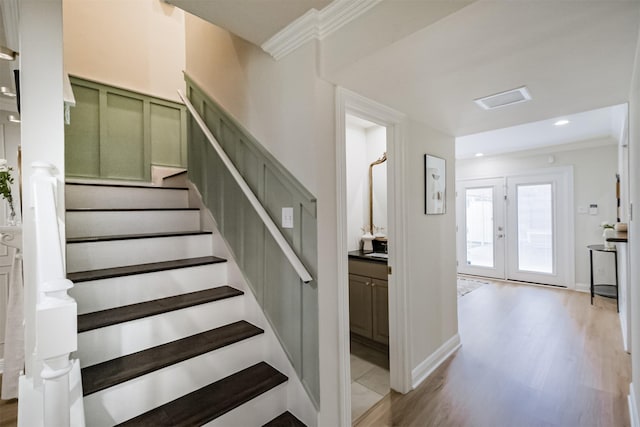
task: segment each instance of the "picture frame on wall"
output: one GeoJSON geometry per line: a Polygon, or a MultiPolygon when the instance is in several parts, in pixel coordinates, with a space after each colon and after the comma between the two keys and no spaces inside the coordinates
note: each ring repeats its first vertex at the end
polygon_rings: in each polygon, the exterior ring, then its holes
{"type": "Polygon", "coordinates": [[[446,161],[441,158],[427,154],[424,154],[424,169],[425,197],[424,210],[426,215],[434,215],[446,213],[446,161]]]}

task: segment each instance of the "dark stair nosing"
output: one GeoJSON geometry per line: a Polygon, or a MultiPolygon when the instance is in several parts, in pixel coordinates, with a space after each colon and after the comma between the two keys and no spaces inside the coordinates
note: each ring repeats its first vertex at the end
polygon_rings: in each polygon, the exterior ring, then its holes
{"type": "Polygon", "coordinates": [[[87,186],[102,187],[132,188],[162,190],[175,190],[188,191],[188,187],[167,187],[159,186],[141,185],[129,184],[107,183],[90,183],[70,182],[66,182],[65,185],[87,186]]]}
{"type": "Polygon", "coordinates": [[[267,423],[262,426],[265,427],[306,427],[306,425],[296,417],[288,411],[286,411],[267,423]]]}
{"type": "Polygon", "coordinates": [[[170,178],[174,178],[175,177],[183,174],[187,174],[189,172],[186,170],[182,170],[184,171],[179,171],[163,177],[162,179],[165,180],[170,178]]]}
{"type": "Polygon", "coordinates": [[[213,256],[200,257],[150,263],[118,267],[76,272],[67,274],[67,278],[75,283],[119,277],[163,271],[168,270],[200,266],[226,262],[225,259],[213,256]]]}
{"type": "Polygon", "coordinates": [[[158,238],[175,237],[199,235],[211,235],[212,231],[204,231],[198,230],[196,231],[185,231],[173,232],[151,233],[131,234],[121,235],[99,236],[78,237],[70,238],[66,239],[68,244],[83,243],[89,243],[110,241],[123,240],[132,240],[150,238],[158,238]]]}
{"type": "Polygon", "coordinates": [[[135,304],[128,305],[84,314],[78,316],[78,333],[84,332],[142,318],[156,315],[228,298],[243,295],[242,291],[225,285],[213,288],[135,304]]]}
{"type": "Polygon", "coordinates": [[[201,208],[71,208],[66,210],[66,212],[131,212],[162,211],[199,211],[201,208]]]}
{"type": "Polygon", "coordinates": [[[263,330],[243,320],[144,350],[87,367],[82,369],[82,384],[84,396],[94,393],[163,368],[255,336],[263,333],[263,330]]]}
{"type": "Polygon", "coordinates": [[[287,377],[264,361],[235,373],[218,381],[124,422],[119,426],[199,426],[211,421],[287,381],[287,377]]]}

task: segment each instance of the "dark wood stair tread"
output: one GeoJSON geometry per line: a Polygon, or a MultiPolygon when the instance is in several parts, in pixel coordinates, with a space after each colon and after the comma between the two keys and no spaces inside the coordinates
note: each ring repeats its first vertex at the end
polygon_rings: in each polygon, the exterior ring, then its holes
{"type": "Polygon", "coordinates": [[[213,288],[145,302],[128,305],[110,309],[84,314],[78,316],[78,331],[79,333],[112,325],[159,314],[219,300],[236,296],[243,295],[243,292],[229,286],[221,286],[213,288]]]}
{"type": "Polygon", "coordinates": [[[262,334],[263,330],[245,321],[239,321],[234,323],[207,331],[128,355],[87,367],[82,369],[82,376],[83,392],[85,396],[163,368],[257,335],[262,334]]]}
{"type": "Polygon", "coordinates": [[[199,208],[181,208],[175,207],[173,208],[74,208],[66,209],[66,212],[135,212],[158,211],[199,211],[199,208]]]}
{"type": "Polygon", "coordinates": [[[306,425],[296,417],[292,414],[287,411],[262,426],[265,427],[306,427],[306,425]]]}
{"type": "Polygon", "coordinates": [[[225,259],[212,256],[199,257],[183,259],[126,266],[77,272],[67,274],[67,278],[73,282],[78,283],[87,281],[105,279],[140,274],[183,268],[193,267],[211,264],[226,262],[225,259]]]}
{"type": "Polygon", "coordinates": [[[189,231],[171,232],[153,233],[131,234],[121,235],[99,236],[77,237],[67,239],[67,244],[99,242],[121,240],[129,240],[151,238],[178,237],[182,236],[203,235],[211,235],[212,231],[189,231]]]}
{"type": "Polygon", "coordinates": [[[70,185],[79,186],[107,187],[126,188],[138,188],[142,189],[165,190],[173,190],[188,191],[188,187],[172,187],[154,186],[143,183],[139,185],[133,184],[105,183],[96,182],[94,183],[70,182],[66,182],[65,185],[70,186],[70,185]]]}
{"type": "Polygon", "coordinates": [[[199,426],[211,421],[258,396],[287,381],[287,377],[265,362],[261,362],[177,399],[120,424],[122,426],[199,426]]]}

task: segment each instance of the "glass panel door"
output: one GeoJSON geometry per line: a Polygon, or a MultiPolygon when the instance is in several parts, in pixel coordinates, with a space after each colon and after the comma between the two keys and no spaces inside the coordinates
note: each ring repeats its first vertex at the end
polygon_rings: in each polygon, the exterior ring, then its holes
{"type": "Polygon", "coordinates": [[[488,187],[484,188],[469,188],[465,190],[466,222],[466,243],[467,265],[493,268],[495,266],[494,253],[494,217],[493,213],[494,209],[494,202],[493,187],[488,187]]]}
{"type": "Polygon", "coordinates": [[[569,183],[569,174],[562,172],[507,177],[507,226],[509,233],[507,237],[506,266],[506,279],[562,286],[567,286],[572,268],[573,248],[569,231],[570,226],[569,217],[571,211],[568,201],[570,197],[569,183]]]}
{"type": "Polygon", "coordinates": [[[524,184],[516,186],[517,200],[517,208],[518,270],[551,274],[554,272],[553,217],[553,192],[552,184],[536,184],[530,185],[524,184]]]}
{"type": "Polygon", "coordinates": [[[503,219],[504,179],[499,179],[463,181],[458,183],[457,196],[457,222],[458,272],[468,274],[499,278],[504,278],[504,228],[503,219]]]}

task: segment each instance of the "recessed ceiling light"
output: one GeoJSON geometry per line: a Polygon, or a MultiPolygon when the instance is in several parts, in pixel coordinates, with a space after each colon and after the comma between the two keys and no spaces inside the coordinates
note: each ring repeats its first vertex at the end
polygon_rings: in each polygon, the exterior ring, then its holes
{"type": "Polygon", "coordinates": [[[15,115],[11,114],[12,115],[8,115],[8,120],[13,123],[21,123],[21,121],[19,117],[15,115]]]}
{"type": "Polygon", "coordinates": [[[566,125],[570,123],[570,121],[566,119],[562,119],[557,121],[553,124],[556,126],[562,126],[566,125]]]}
{"type": "Polygon", "coordinates": [[[480,153],[476,153],[475,156],[476,157],[480,157],[484,156],[484,154],[479,152],[480,153]]]}
{"type": "Polygon", "coordinates": [[[16,97],[16,93],[14,92],[9,88],[4,86],[0,86],[0,94],[1,94],[8,97],[16,97]]]}

